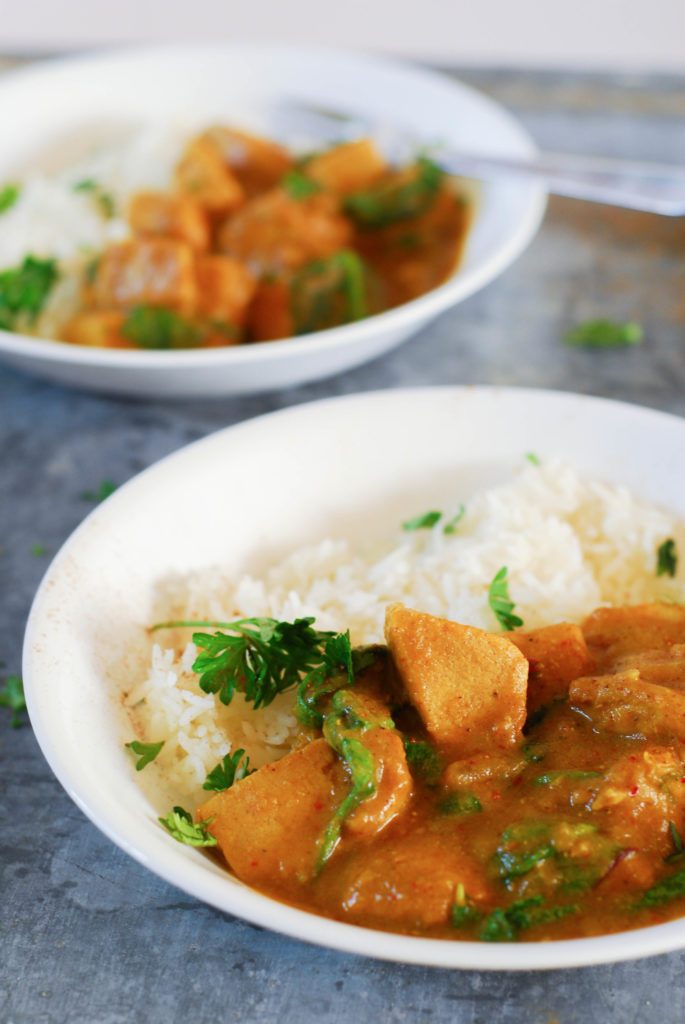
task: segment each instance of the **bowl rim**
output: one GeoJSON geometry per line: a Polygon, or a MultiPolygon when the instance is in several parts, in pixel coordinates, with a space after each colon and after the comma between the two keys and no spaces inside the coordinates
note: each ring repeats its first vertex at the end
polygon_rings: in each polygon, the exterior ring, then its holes
{"type": "MultiPolygon", "coordinates": [[[[631,960],[676,950],[685,946],[685,918],[632,930],[588,938],[557,940],[544,943],[488,943],[434,939],[396,934],[337,921],[279,902],[241,883],[220,888],[212,875],[188,870],[188,861],[179,854],[187,851],[171,842],[163,850],[119,832],[83,792],[80,777],[72,772],[34,691],[34,661],[39,655],[40,642],[36,644],[43,605],[54,573],[68,564],[70,555],[90,526],[97,507],[84,518],[63,544],[45,572],[31,606],[25,632],[22,658],[27,704],[37,742],[55,776],[86,817],[118,847],[161,878],[211,906],[288,937],[341,951],[395,962],[454,969],[525,971],[580,967],[631,960]]],[[[322,407],[387,400],[408,402],[412,396],[444,394],[510,395],[526,404],[549,400],[570,412],[584,414],[590,409],[603,410],[618,416],[634,416],[681,432],[685,443],[685,420],[676,415],[625,402],[550,389],[485,386],[441,386],[379,390],[325,398],[272,411],[220,429],[163,457],[122,485],[108,501],[115,503],[145,479],[204,446],[220,445],[225,436],[249,431],[252,425],[269,421],[279,427],[285,425],[289,417],[308,415],[322,407]]]]}
{"type": "MultiPolygon", "coordinates": [[[[363,343],[368,337],[400,330],[416,322],[426,321],[471,295],[513,263],[537,233],[545,213],[548,196],[544,186],[530,181],[527,204],[515,229],[488,257],[469,270],[463,270],[460,264],[446,281],[422,295],[399,306],[352,323],[270,343],[256,343],[215,348],[169,350],[99,349],[0,329],[0,353],[22,357],[32,357],[60,364],[107,368],[178,369],[201,366],[207,368],[281,363],[302,352],[302,346],[313,356],[345,344],[363,343]]],[[[159,44],[130,44],[52,58],[7,72],[0,80],[0,94],[21,82],[77,68],[98,67],[131,59],[162,60],[236,51],[260,54],[290,55],[309,60],[325,54],[366,67],[379,67],[400,73],[419,82],[433,83],[462,94],[497,114],[515,136],[522,155],[534,157],[539,151],[531,135],[519,120],[504,106],[476,88],[433,68],[388,56],[330,46],[301,46],[279,43],[221,43],[159,44]]]]}

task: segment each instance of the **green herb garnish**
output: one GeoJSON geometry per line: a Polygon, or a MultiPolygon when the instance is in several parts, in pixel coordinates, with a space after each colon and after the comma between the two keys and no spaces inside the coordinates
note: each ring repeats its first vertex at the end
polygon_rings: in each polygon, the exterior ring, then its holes
{"type": "Polygon", "coordinates": [[[415,517],[402,523],[402,529],[407,532],[414,531],[421,529],[432,529],[439,521],[442,517],[442,512],[436,510],[432,510],[415,517]]]}
{"type": "Polygon", "coordinates": [[[161,741],[157,743],[145,743],[135,740],[124,745],[138,758],[135,765],[136,771],[141,771],[156,758],[162,749],[165,741],[161,741]]]}
{"type": "Polygon", "coordinates": [[[358,321],[368,315],[366,292],[366,269],[360,257],[352,250],[342,250],[329,257],[311,262],[303,267],[294,274],[290,287],[290,305],[295,327],[295,333],[299,335],[358,321]]]}
{"type": "Polygon", "coordinates": [[[15,205],[18,200],[21,193],[21,189],[19,185],[11,183],[0,188],[0,214],[5,213],[15,205]]]}
{"type": "Polygon", "coordinates": [[[109,480],[103,480],[96,490],[88,490],[81,492],[80,497],[82,501],[97,502],[101,502],[112,495],[117,488],[117,484],[109,480]]]}
{"type": "Polygon", "coordinates": [[[488,592],[488,600],[490,607],[502,628],[507,632],[523,625],[523,620],[513,613],[516,604],[510,599],[508,585],[508,569],[505,565],[498,571],[490,584],[488,592]]]}
{"type": "Polygon", "coordinates": [[[20,715],[27,710],[25,699],[22,678],[16,675],[11,675],[6,678],[5,684],[0,691],[0,707],[4,707],[9,708],[12,712],[12,717],[10,723],[11,727],[15,729],[20,728],[24,723],[20,715]]]}
{"type": "Polygon", "coordinates": [[[115,204],[113,196],[96,181],[93,179],[83,179],[73,185],[73,191],[90,194],[105,219],[111,219],[115,213],[115,204]]]}
{"type": "Polygon", "coordinates": [[[673,538],[667,538],[659,547],[657,551],[656,576],[668,575],[672,578],[675,577],[677,570],[677,556],[676,543],[673,538]]]}
{"type": "Polygon", "coordinates": [[[299,170],[291,170],[285,174],[281,181],[281,186],[288,194],[292,198],[296,200],[302,200],[321,191],[321,185],[299,170]]]}
{"type": "Polygon", "coordinates": [[[21,265],[0,272],[0,328],[10,330],[17,326],[19,318],[25,318],[29,324],[33,323],[41,311],[50,292],[59,277],[56,260],[50,259],[40,259],[27,255],[21,265]]]}
{"type": "Polygon", "coordinates": [[[437,751],[430,743],[405,737],[404,746],[407,762],[412,772],[430,785],[436,784],[442,772],[442,761],[437,751]]]}
{"type": "Polygon", "coordinates": [[[241,748],[230,754],[226,755],[207,776],[202,788],[206,790],[221,792],[227,790],[235,783],[250,775],[257,769],[250,769],[250,758],[245,754],[245,750],[241,748]]]}
{"type": "Polygon", "coordinates": [[[193,348],[200,343],[202,336],[201,330],[171,310],[157,307],[140,306],[131,310],[121,328],[122,335],[141,348],[152,350],[160,349],[164,350],[193,348]]]}
{"type": "Polygon", "coordinates": [[[450,793],[439,802],[438,809],[439,813],[446,815],[467,815],[482,812],[482,806],[478,798],[472,793],[468,791],[455,791],[450,793]]]}
{"type": "Polygon", "coordinates": [[[578,913],[578,905],[563,905],[546,908],[542,906],[543,896],[535,896],[513,902],[507,909],[496,908],[486,917],[478,934],[479,939],[490,942],[517,941],[520,932],[542,924],[556,921],[570,914],[578,913]]]}
{"type": "Polygon", "coordinates": [[[522,749],[523,757],[527,763],[538,763],[544,760],[545,755],[538,746],[532,743],[526,743],[522,749]]]}
{"type": "Polygon", "coordinates": [[[344,673],[351,682],[353,675],[353,662],[349,634],[314,630],[314,618],[308,616],[289,623],[270,618],[251,618],[228,622],[181,620],[156,624],[152,629],[204,626],[219,627],[221,631],[212,634],[196,632],[191,638],[200,651],[193,665],[193,671],[200,676],[199,685],[204,692],[217,694],[222,703],[229,705],[235,692],[241,692],[256,709],[270,704],[278,694],[317,674],[322,680],[328,675],[344,673]]]}
{"type": "Polygon", "coordinates": [[[541,466],[541,461],[539,457],[536,453],[532,452],[526,452],[524,458],[534,466],[541,466]]]}
{"type": "Polygon", "coordinates": [[[43,557],[46,553],[46,549],[44,545],[36,543],[32,545],[30,550],[33,557],[43,557]]]}
{"type": "Polygon", "coordinates": [[[443,526],[443,533],[446,535],[452,535],[457,532],[456,528],[463,518],[466,512],[466,506],[462,503],[453,517],[443,526]]]}
{"type": "Polygon", "coordinates": [[[657,906],[685,895],[685,870],[682,870],[658,883],[646,891],[634,906],[638,909],[657,906]]]}
{"type": "Polygon", "coordinates": [[[445,173],[431,160],[424,156],[419,158],[414,166],[412,177],[391,178],[363,191],[351,194],[344,200],[344,209],[360,227],[370,229],[380,229],[394,223],[419,216],[429,208],[441,186],[445,173]]]}
{"type": "Polygon", "coordinates": [[[685,844],[683,843],[683,839],[677,827],[673,821],[669,821],[669,830],[673,844],[674,852],[664,858],[666,863],[670,863],[679,860],[685,852],[685,844]]]}
{"type": "Polygon", "coordinates": [[[645,333],[641,325],[633,321],[622,323],[604,319],[596,319],[582,322],[567,332],[564,337],[564,342],[572,346],[598,348],[612,348],[636,345],[642,342],[645,333]]]}
{"type": "Polygon", "coordinates": [[[213,819],[209,819],[198,823],[193,823],[192,816],[183,807],[176,806],[167,815],[158,819],[161,825],[179,842],[194,847],[213,847],[217,845],[217,840],[208,831],[208,826],[213,819]]]}

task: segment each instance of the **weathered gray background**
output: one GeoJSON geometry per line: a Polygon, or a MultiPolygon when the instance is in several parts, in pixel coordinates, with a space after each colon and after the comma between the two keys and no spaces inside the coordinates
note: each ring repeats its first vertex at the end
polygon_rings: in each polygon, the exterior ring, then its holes
{"type": "MultiPolygon", "coordinates": [[[[685,1018],[685,953],[636,963],[564,973],[512,975],[447,972],[387,964],[317,949],[265,932],[209,909],[163,883],[115,849],[78,811],[50,774],[29,728],[9,730],[7,713],[0,711],[0,870],[0,1021],[15,1024],[115,1024],[134,1020],[282,1024],[359,1021],[476,1024],[681,1024],[685,1018]]],[[[239,400],[141,403],[80,395],[0,368],[0,589],[3,613],[0,619],[0,673],[19,672],[23,625],[46,560],[30,553],[37,542],[53,554],[90,508],[78,495],[107,477],[119,483],[167,453],[208,432],[265,411],[329,395],[410,384],[475,382],[553,387],[615,397],[685,414],[685,223],[555,199],[534,245],[503,277],[388,357],[328,382],[280,394],[239,400]],[[573,351],[559,343],[565,326],[597,315],[639,319],[646,327],[647,340],[641,349],[604,352],[573,351]]],[[[468,71],[461,76],[512,108],[545,147],[684,162],[685,79],[468,71]]]]}

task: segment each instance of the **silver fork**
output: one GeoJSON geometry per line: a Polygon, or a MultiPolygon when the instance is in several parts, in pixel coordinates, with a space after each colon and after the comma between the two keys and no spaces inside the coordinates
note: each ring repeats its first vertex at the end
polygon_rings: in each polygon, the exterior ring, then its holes
{"type": "MultiPolygon", "coordinates": [[[[501,179],[535,179],[553,194],[670,216],[685,215],[685,168],[667,164],[556,153],[546,153],[527,159],[451,150],[440,145],[425,147],[438,165],[448,173],[485,181],[501,179]]],[[[320,142],[346,141],[364,136],[374,138],[385,153],[396,157],[401,150],[405,155],[420,146],[389,125],[374,125],[359,115],[288,100],[278,106],[281,130],[284,116],[320,142]]]]}

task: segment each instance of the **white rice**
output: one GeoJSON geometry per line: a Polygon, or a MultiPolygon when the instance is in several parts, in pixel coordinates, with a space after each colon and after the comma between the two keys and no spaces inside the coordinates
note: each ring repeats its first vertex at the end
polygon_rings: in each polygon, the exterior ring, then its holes
{"type": "MultiPolygon", "coordinates": [[[[564,463],[552,462],[540,467],[527,466],[510,482],[481,492],[471,500],[455,535],[445,535],[442,526],[458,508],[451,509],[432,530],[396,531],[374,552],[354,550],[346,539],[326,540],[297,550],[260,577],[226,578],[216,571],[199,573],[166,589],[165,618],[204,618],[228,621],[238,617],[271,616],[286,620],[312,614],[319,629],[350,630],[354,644],[382,641],[385,607],[398,600],[412,607],[493,631],[499,628],[486,600],[489,583],[501,566],[508,566],[511,598],[528,629],[562,621],[577,621],[601,604],[628,604],[656,600],[685,601],[685,583],[681,570],[675,580],[655,575],[657,547],[670,536],[685,552],[685,525],[664,511],[635,499],[625,488],[585,479],[564,463]]],[[[257,766],[286,753],[297,731],[292,693],[283,694],[270,706],[255,713],[239,695],[228,708],[200,690],[191,668],[195,652],[192,644],[183,647],[187,633],[157,635],[182,646],[164,650],[157,642],[152,646],[150,672],[126,697],[140,735],[149,741],[166,741],[158,762],[180,793],[199,800],[205,775],[229,751],[244,746],[257,766]]],[[[423,510],[407,509],[408,516],[423,510]]]]}

